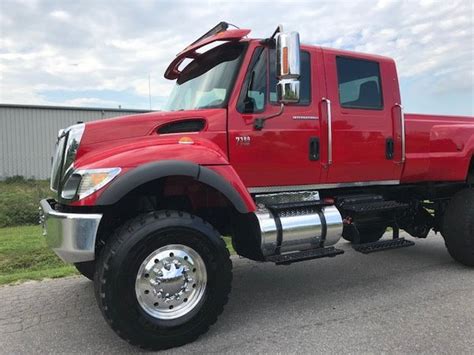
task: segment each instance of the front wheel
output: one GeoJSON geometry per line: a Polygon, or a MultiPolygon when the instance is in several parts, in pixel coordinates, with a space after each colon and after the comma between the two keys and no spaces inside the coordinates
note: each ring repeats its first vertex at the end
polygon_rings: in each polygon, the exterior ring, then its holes
{"type": "Polygon", "coordinates": [[[115,233],[108,242],[100,257],[95,278],[95,291],[99,306],[105,318],[118,335],[132,344],[148,349],[159,350],[182,345],[192,341],[205,332],[217,319],[227,301],[231,286],[232,275],[230,255],[219,233],[210,225],[198,217],[185,213],[172,211],[143,215],[128,222],[115,233]]]}
{"type": "Polygon", "coordinates": [[[474,266],[474,188],[459,191],[450,201],[447,208],[443,219],[442,232],[449,254],[457,261],[468,266],[474,266]]]}

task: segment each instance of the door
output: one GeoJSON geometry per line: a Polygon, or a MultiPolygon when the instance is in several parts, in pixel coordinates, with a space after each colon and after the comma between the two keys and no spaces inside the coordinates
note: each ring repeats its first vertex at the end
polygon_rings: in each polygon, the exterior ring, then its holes
{"type": "Polygon", "coordinates": [[[323,50],[326,81],[326,94],[321,104],[325,107],[323,130],[325,134],[323,160],[325,168],[321,178],[326,183],[344,183],[395,184],[399,183],[402,170],[402,165],[397,152],[400,145],[400,132],[399,111],[396,104],[399,100],[399,93],[395,67],[393,61],[383,58],[375,60],[371,57],[361,55],[353,56],[341,55],[338,51],[323,50]]]}
{"type": "Polygon", "coordinates": [[[228,126],[229,158],[231,163],[247,187],[254,187],[251,191],[271,191],[305,189],[303,185],[319,183],[321,174],[319,113],[317,97],[322,94],[314,74],[315,68],[314,61],[317,50],[301,50],[301,86],[300,103],[293,105],[286,105],[281,115],[265,121],[263,129],[259,130],[254,125],[256,119],[278,113],[281,107],[276,101],[275,51],[264,47],[249,48],[249,59],[245,60],[248,69],[238,81],[240,85],[238,93],[229,105],[228,126]],[[265,189],[255,189],[255,187],[267,187],[265,189]]]}

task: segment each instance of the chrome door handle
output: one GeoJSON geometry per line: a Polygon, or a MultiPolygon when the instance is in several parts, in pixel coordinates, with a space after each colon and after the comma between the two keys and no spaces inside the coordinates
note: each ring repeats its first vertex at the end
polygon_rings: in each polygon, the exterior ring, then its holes
{"type": "Polygon", "coordinates": [[[397,103],[394,105],[400,109],[400,115],[401,135],[401,163],[405,163],[406,159],[406,137],[405,122],[405,118],[404,114],[403,107],[401,104],[397,103]]]}
{"type": "Polygon", "coordinates": [[[332,164],[332,135],[332,119],[331,102],[328,98],[322,97],[322,101],[326,103],[327,113],[327,121],[328,130],[327,128],[328,140],[328,148],[327,146],[328,154],[328,160],[327,164],[328,166],[332,164]]]}

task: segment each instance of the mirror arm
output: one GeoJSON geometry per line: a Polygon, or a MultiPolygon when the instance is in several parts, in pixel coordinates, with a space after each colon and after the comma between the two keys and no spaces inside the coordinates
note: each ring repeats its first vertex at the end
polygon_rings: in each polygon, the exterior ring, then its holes
{"type": "Polygon", "coordinates": [[[282,33],[283,31],[283,26],[280,24],[279,24],[270,38],[270,39],[274,39],[277,33],[282,33]]]}
{"type": "Polygon", "coordinates": [[[281,115],[284,111],[284,103],[281,103],[279,112],[272,114],[268,116],[255,119],[254,124],[254,128],[257,130],[261,130],[264,128],[264,124],[266,120],[272,119],[281,115]]]}
{"type": "Polygon", "coordinates": [[[260,41],[261,44],[264,45],[269,45],[271,46],[275,44],[275,37],[278,33],[282,33],[283,31],[283,26],[280,24],[279,24],[273,33],[270,38],[266,38],[260,41]]]}

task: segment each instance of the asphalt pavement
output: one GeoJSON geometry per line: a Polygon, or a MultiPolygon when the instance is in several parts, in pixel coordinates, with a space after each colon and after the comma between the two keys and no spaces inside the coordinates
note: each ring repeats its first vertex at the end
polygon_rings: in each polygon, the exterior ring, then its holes
{"type": "MultiPolygon", "coordinates": [[[[457,354],[474,352],[474,270],[458,264],[451,259],[440,236],[432,236],[425,240],[415,240],[416,246],[364,255],[353,251],[348,243],[337,244],[347,253],[336,257],[298,263],[287,266],[253,262],[234,257],[234,281],[230,300],[219,320],[207,333],[195,342],[167,352],[172,353],[328,353],[381,353],[446,353],[457,354]]],[[[94,299],[92,282],[82,277],[67,278],[0,287],[0,353],[10,354],[53,353],[126,353],[140,351],[119,339],[103,320],[94,299]]]]}

